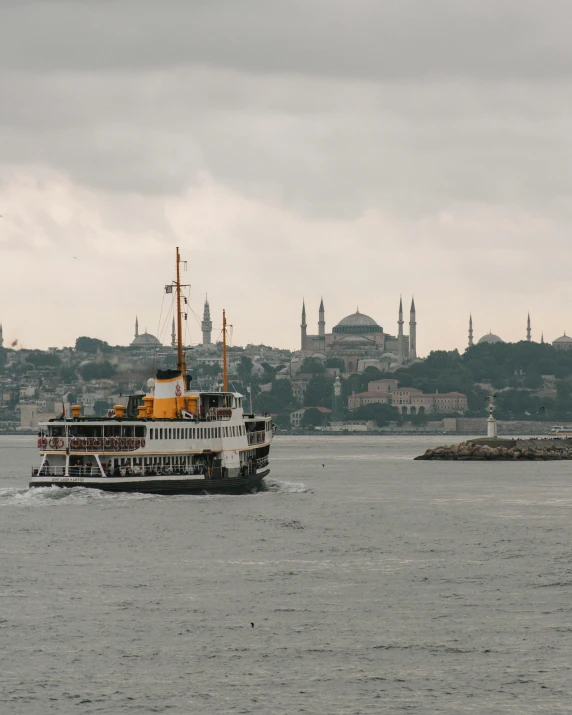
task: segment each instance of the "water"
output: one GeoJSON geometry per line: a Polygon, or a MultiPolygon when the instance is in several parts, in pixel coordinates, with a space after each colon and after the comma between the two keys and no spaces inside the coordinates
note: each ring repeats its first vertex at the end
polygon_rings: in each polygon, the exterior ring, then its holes
{"type": "Polygon", "coordinates": [[[91,490],[25,489],[30,466],[35,463],[35,439],[2,437],[0,443],[0,714],[255,713],[358,714],[397,713],[568,713],[572,711],[572,468],[569,462],[492,463],[414,462],[411,457],[443,441],[439,438],[279,437],[274,442],[268,492],[250,496],[170,497],[104,494],[91,490]]]}

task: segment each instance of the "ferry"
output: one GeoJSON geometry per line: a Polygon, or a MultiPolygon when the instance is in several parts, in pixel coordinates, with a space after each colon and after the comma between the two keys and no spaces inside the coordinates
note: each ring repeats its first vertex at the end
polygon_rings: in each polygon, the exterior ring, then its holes
{"type": "Polygon", "coordinates": [[[169,292],[176,290],[178,359],[177,370],[159,370],[147,383],[147,391],[128,396],[126,405],[118,404],[103,418],[81,416],[81,405],[71,405],[71,416],[63,415],[40,424],[38,443],[40,454],[39,468],[33,470],[29,487],[85,487],[114,492],[133,492],[155,494],[242,494],[257,491],[269,472],[269,450],[276,428],[269,415],[245,413],[242,394],[228,390],[226,335],[227,331],[226,314],[223,310],[223,390],[218,392],[193,389],[192,378],[187,372],[183,354],[180,269],[181,260],[178,247],[176,253],[176,280],[165,289],[169,292]]]}

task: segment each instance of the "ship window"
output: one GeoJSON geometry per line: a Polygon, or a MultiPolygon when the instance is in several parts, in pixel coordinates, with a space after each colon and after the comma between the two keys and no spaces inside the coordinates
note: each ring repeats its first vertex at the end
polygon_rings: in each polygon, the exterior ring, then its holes
{"type": "Polygon", "coordinates": [[[168,433],[168,439],[172,439],[172,430],[173,429],[169,428],[168,433]]]}
{"type": "Polygon", "coordinates": [[[143,426],[136,426],[135,429],[135,436],[140,438],[145,436],[145,427],[143,426]]]}
{"type": "Polygon", "coordinates": [[[159,438],[162,439],[163,439],[163,428],[160,428],[159,431],[159,438]]]}
{"type": "Polygon", "coordinates": [[[153,433],[154,431],[152,427],[149,431],[149,438],[151,441],[154,437],[153,436],[153,433]]]}
{"type": "Polygon", "coordinates": [[[181,429],[177,428],[176,433],[176,438],[179,439],[180,439],[180,430],[181,429]]]}
{"type": "Polygon", "coordinates": [[[232,428],[232,436],[236,436],[236,431],[234,425],[232,428]]]}

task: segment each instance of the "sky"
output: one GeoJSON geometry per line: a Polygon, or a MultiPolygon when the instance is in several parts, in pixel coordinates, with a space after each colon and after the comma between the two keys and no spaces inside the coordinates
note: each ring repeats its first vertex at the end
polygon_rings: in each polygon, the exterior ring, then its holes
{"type": "Polygon", "coordinates": [[[572,4],[566,0],[167,0],[1,0],[0,15],[0,316],[5,340],[33,348],[72,345],[80,334],[126,345],[132,339],[136,314],[140,327],[170,342],[169,309],[163,286],[173,279],[176,245],[189,265],[183,279],[191,285],[186,340],[201,341],[199,322],[207,292],[217,340],[225,307],[236,345],[258,342],[297,350],[302,299],[306,301],[310,333],[317,332],[318,306],[323,295],[327,330],[358,307],[394,335],[400,294],[407,311],[413,294],[417,310],[418,353],[466,347],[470,312],[477,338],[491,330],[509,342],[525,338],[527,312],[531,314],[533,340],[550,340],[572,330],[572,137],[571,46],[572,4]]]}

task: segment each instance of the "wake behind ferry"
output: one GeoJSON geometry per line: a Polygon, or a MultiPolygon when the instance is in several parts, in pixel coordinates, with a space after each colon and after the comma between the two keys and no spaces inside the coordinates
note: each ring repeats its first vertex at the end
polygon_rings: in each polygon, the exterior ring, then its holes
{"type": "Polygon", "coordinates": [[[269,415],[244,414],[242,395],[228,390],[226,347],[226,317],[223,312],[223,389],[220,393],[192,389],[192,378],[187,373],[183,354],[180,269],[180,255],[177,247],[177,277],[173,284],[177,296],[178,359],[177,370],[159,370],[155,378],[148,381],[146,394],[129,395],[127,405],[116,405],[107,418],[82,417],[80,405],[71,405],[71,417],[63,416],[41,424],[38,439],[40,466],[32,472],[30,487],[86,487],[118,492],[134,492],[158,494],[246,493],[256,491],[269,471],[269,449],[276,428],[269,415]]]}

